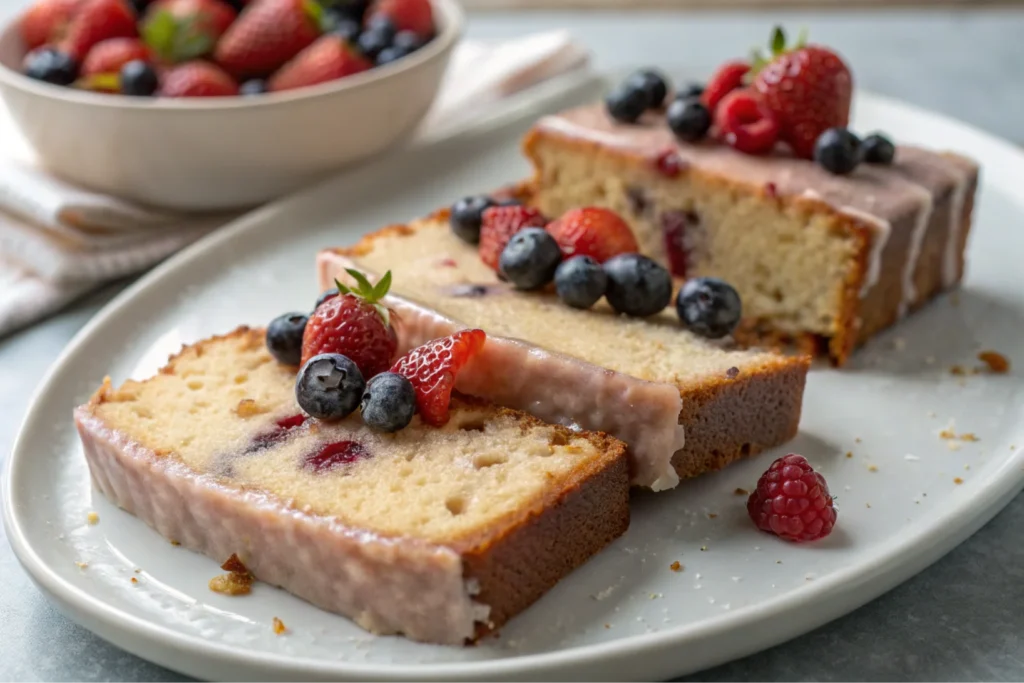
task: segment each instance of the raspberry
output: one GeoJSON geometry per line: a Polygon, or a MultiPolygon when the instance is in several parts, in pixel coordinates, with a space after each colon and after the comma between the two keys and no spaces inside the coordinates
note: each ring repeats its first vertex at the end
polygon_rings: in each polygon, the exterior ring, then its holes
{"type": "Polygon", "coordinates": [[[741,86],[744,78],[751,68],[749,64],[739,61],[730,61],[721,66],[710,79],[701,97],[701,101],[713,112],[719,103],[727,94],[741,86]]]}
{"type": "Polygon", "coordinates": [[[545,227],[548,221],[545,216],[535,209],[519,205],[497,206],[486,209],[483,213],[479,244],[479,253],[482,261],[492,269],[497,270],[499,266],[500,255],[513,235],[525,227],[545,227]]]}
{"type": "Polygon", "coordinates": [[[305,467],[317,474],[328,472],[339,466],[349,464],[369,457],[369,453],[363,445],[354,441],[341,441],[327,444],[317,451],[307,455],[304,460],[305,467]]]}
{"type": "Polygon", "coordinates": [[[423,423],[435,426],[442,426],[448,422],[450,397],[458,373],[470,359],[480,351],[486,339],[486,335],[481,329],[460,330],[451,336],[430,341],[414,349],[396,361],[390,371],[408,378],[415,389],[417,406],[423,423]]]}
{"type": "Polygon", "coordinates": [[[764,105],[762,101],[749,90],[737,90],[727,95],[721,102],[715,112],[715,123],[727,143],[739,151],[754,155],[767,153],[774,147],[779,138],[780,124],[773,112],[764,105]]]}
{"type": "Polygon", "coordinates": [[[758,528],[787,540],[798,542],[818,540],[828,535],[833,529],[837,515],[827,484],[822,475],[814,471],[805,458],[797,454],[790,454],[776,460],[758,481],[756,489],[750,496],[747,503],[748,513],[758,528]]]}
{"type": "Polygon", "coordinates": [[[621,254],[638,252],[639,248],[635,236],[627,223],[616,213],[606,208],[592,207],[569,210],[560,218],[547,226],[547,230],[556,240],[567,258],[579,255],[589,256],[598,262],[603,263],[614,256],[621,254]]]}

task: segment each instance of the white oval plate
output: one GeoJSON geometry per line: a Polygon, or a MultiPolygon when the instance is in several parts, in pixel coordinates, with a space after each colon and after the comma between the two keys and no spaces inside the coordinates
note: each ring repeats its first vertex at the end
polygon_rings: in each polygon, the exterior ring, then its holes
{"type": "Polygon", "coordinates": [[[316,295],[313,256],[320,247],[353,242],[362,232],[427,213],[457,197],[523,178],[528,169],[518,150],[518,137],[539,111],[528,107],[477,136],[379,160],[369,167],[249,216],[172,259],[118,297],[80,333],[54,366],[35,397],[10,460],[5,483],[4,519],[15,551],[35,580],[73,618],[118,646],[172,669],[207,679],[659,679],[691,672],[779,643],[850,611],[926,567],[990,519],[1024,485],[1024,383],[1020,374],[953,376],[951,365],[975,366],[979,349],[996,348],[1024,369],[1024,271],[1019,262],[1024,246],[1023,154],[1010,145],[950,120],[877,97],[861,95],[855,121],[858,130],[884,129],[899,138],[963,151],[978,158],[985,169],[967,280],[960,294],[936,302],[857,354],[852,366],[841,372],[818,367],[809,378],[800,435],[785,448],[685,484],[672,492],[636,496],[630,531],[504,628],[499,637],[464,649],[426,646],[395,637],[371,637],[343,618],[322,612],[280,590],[259,584],[249,597],[230,598],[210,593],[206,582],[219,571],[214,561],[175,547],[92,491],[70,415],[108,372],[116,381],[149,375],[180,345],[243,323],[260,324],[287,310],[309,308],[316,295]],[[790,450],[803,453],[825,474],[839,500],[838,529],[824,542],[800,547],[755,531],[737,489],[749,489],[773,458],[790,450]],[[979,441],[943,441],[938,432],[951,424],[957,433],[972,432],[979,441]],[[290,629],[280,637],[270,630],[275,615],[290,629]],[[99,524],[86,523],[89,510],[99,512],[99,524]]]}

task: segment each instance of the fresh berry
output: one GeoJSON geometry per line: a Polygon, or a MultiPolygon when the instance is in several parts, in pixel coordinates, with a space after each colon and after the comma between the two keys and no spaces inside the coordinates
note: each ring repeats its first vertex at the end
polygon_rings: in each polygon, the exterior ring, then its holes
{"type": "Polygon", "coordinates": [[[861,144],[858,137],[845,128],[830,128],[822,133],[817,142],[814,149],[814,160],[829,172],[836,175],[844,175],[853,171],[859,163],[861,158],[861,144]]]}
{"type": "Polygon", "coordinates": [[[425,38],[433,34],[434,30],[434,24],[431,5],[429,0],[376,0],[368,11],[368,28],[372,28],[372,22],[376,19],[382,17],[389,19],[397,31],[409,31],[425,38]]]}
{"type": "Polygon", "coordinates": [[[211,54],[218,41],[237,17],[236,11],[228,4],[219,0],[157,0],[148,7],[141,29],[144,40],[163,62],[169,64],[184,62],[211,54]]]}
{"type": "Polygon", "coordinates": [[[268,431],[260,433],[253,437],[249,446],[245,449],[245,453],[252,453],[268,448],[284,441],[292,430],[300,426],[305,423],[306,415],[298,414],[277,420],[273,427],[268,431]]]}
{"type": "Polygon", "coordinates": [[[121,93],[130,96],[151,96],[155,94],[159,86],[158,76],[154,68],[146,62],[141,60],[134,60],[122,66],[119,77],[121,93]]]}
{"type": "Polygon", "coordinates": [[[705,91],[705,85],[700,83],[691,82],[676,92],[675,97],[677,99],[687,99],[700,98],[705,91]]]}
{"type": "Polygon", "coordinates": [[[629,124],[637,121],[647,108],[648,94],[637,86],[624,83],[615,88],[605,96],[605,104],[608,114],[616,121],[629,124]]]}
{"type": "Polygon", "coordinates": [[[410,351],[393,365],[391,372],[399,374],[410,380],[416,392],[416,403],[422,422],[434,426],[442,426],[448,422],[450,398],[458,374],[469,360],[482,349],[486,340],[486,334],[480,329],[465,329],[447,337],[433,340],[410,351]]]}
{"type": "Polygon", "coordinates": [[[265,343],[268,349],[273,357],[280,362],[289,365],[300,365],[302,353],[303,336],[308,320],[306,315],[299,313],[288,313],[275,318],[267,327],[265,343]]]}
{"type": "MultiPolygon", "coordinates": [[[[123,67],[131,62],[149,63],[152,59],[152,54],[146,44],[135,38],[112,38],[96,44],[89,52],[82,64],[80,75],[83,80],[83,86],[92,90],[115,92],[124,90],[120,75],[123,67]]],[[[155,90],[155,84],[153,89],[143,94],[150,95],[155,90]]]]}
{"type": "Polygon", "coordinates": [[[752,86],[782,125],[781,139],[788,143],[797,157],[812,159],[816,141],[825,130],[835,127],[845,127],[849,119],[852,91],[852,77],[850,71],[839,56],[831,50],[821,46],[805,46],[802,38],[793,49],[786,49],[784,32],[776,27],[772,40],[772,60],[766,63],[759,59],[755,67],[756,74],[752,86]]]}
{"type": "Polygon", "coordinates": [[[888,165],[892,163],[895,157],[896,149],[894,144],[888,138],[881,134],[876,133],[868,136],[861,141],[861,153],[862,157],[865,162],[875,164],[888,165]]]}
{"type": "Polygon", "coordinates": [[[715,111],[715,124],[726,143],[744,153],[754,155],[765,154],[772,150],[779,139],[780,125],[773,112],[750,90],[742,89],[729,93],[719,104],[715,111]]]}
{"type": "Polygon", "coordinates": [[[700,97],[703,104],[713,112],[724,97],[734,90],[742,86],[744,78],[750,70],[750,66],[747,62],[731,61],[721,66],[715,73],[708,82],[700,97]]]}
{"type": "Polygon", "coordinates": [[[339,295],[339,289],[335,286],[324,291],[319,295],[317,299],[314,307],[314,311],[322,305],[326,301],[329,299],[339,295]]]}
{"type": "Polygon", "coordinates": [[[556,270],[554,278],[557,294],[563,302],[574,308],[587,309],[594,305],[606,292],[608,278],[601,264],[591,257],[583,255],[579,255],[568,259],[560,264],[556,270]]]}
{"type": "Polygon", "coordinates": [[[238,95],[238,86],[231,76],[214,64],[199,60],[179,65],[167,71],[164,75],[160,91],[161,95],[169,97],[210,97],[233,96],[238,95]]]}
{"type": "Polygon", "coordinates": [[[308,414],[320,420],[331,421],[343,419],[352,413],[359,405],[365,386],[364,378],[357,364],[347,357],[336,353],[322,353],[314,356],[304,362],[297,376],[295,391],[297,404],[308,414]]]}
{"type": "Polygon", "coordinates": [[[243,96],[250,96],[263,94],[269,91],[266,80],[262,79],[250,79],[242,83],[239,89],[239,94],[243,96]]]}
{"type": "Polygon", "coordinates": [[[818,540],[828,535],[833,529],[837,516],[827,483],[822,475],[814,470],[803,456],[790,454],[776,460],[760,478],[755,491],[749,495],[747,504],[748,514],[759,529],[776,535],[786,540],[798,542],[818,540]]]}
{"type": "Polygon", "coordinates": [[[617,255],[603,264],[603,268],[608,278],[606,299],[615,311],[634,317],[646,317],[660,312],[670,303],[672,292],[672,280],[668,270],[648,257],[634,253],[617,255]]]}
{"type": "Polygon", "coordinates": [[[713,339],[724,337],[731,333],[740,321],[742,310],[740,297],[733,287],[720,279],[706,277],[688,280],[681,288],[676,299],[676,310],[681,321],[685,328],[702,337],[713,339]]]}
{"type": "Polygon", "coordinates": [[[327,21],[326,32],[335,34],[344,40],[355,45],[362,30],[361,25],[358,21],[347,18],[338,18],[334,17],[327,21]]]}
{"type": "Polygon", "coordinates": [[[369,458],[370,454],[364,446],[358,442],[347,440],[327,444],[305,457],[304,466],[316,474],[322,474],[357,461],[369,458]]]}
{"type": "Polygon", "coordinates": [[[354,289],[336,281],[340,295],[328,299],[316,308],[311,316],[303,337],[302,356],[303,362],[315,355],[323,353],[341,353],[352,359],[359,367],[365,377],[370,378],[390,368],[397,346],[396,334],[390,323],[390,312],[380,302],[388,292],[391,282],[391,272],[387,272],[376,285],[372,285],[360,271],[346,270],[356,283],[354,289]]]}
{"type": "Polygon", "coordinates": [[[129,5],[121,0],[84,0],[70,20],[65,37],[59,44],[58,49],[81,61],[95,45],[105,40],[120,37],[135,37],[137,33],[135,13],[129,5]]]}
{"type": "Polygon", "coordinates": [[[18,21],[18,29],[26,50],[32,50],[48,43],[59,41],[78,5],[79,0],[38,0],[23,13],[18,21]]]}
{"type": "Polygon", "coordinates": [[[530,227],[544,227],[547,223],[546,217],[534,208],[518,206],[496,206],[485,209],[482,215],[482,221],[478,248],[481,260],[492,269],[498,270],[501,253],[513,235],[523,228],[530,227]]]}
{"type": "Polygon", "coordinates": [[[567,211],[563,216],[547,226],[548,231],[558,243],[566,256],[587,255],[602,263],[619,254],[636,252],[640,249],[630,226],[616,212],[600,207],[584,207],[567,211]]]}
{"type": "Polygon", "coordinates": [[[214,50],[215,60],[225,69],[237,78],[260,77],[269,75],[290,60],[315,41],[320,34],[321,7],[315,0],[254,0],[224,34],[214,50]]]}
{"type": "Polygon", "coordinates": [[[377,56],[375,62],[376,66],[382,66],[396,61],[410,54],[407,50],[392,45],[381,50],[377,56]]]}
{"type": "Polygon", "coordinates": [[[664,75],[653,69],[646,69],[634,73],[626,79],[627,87],[639,89],[644,93],[648,109],[657,109],[662,107],[668,92],[668,87],[664,75]]]}
{"type": "Polygon", "coordinates": [[[465,242],[472,244],[479,244],[483,213],[487,209],[496,205],[493,199],[485,195],[480,195],[462,198],[451,207],[449,219],[450,226],[454,234],[465,242]]]}
{"type": "Polygon", "coordinates": [[[40,47],[28,53],[24,59],[23,70],[27,77],[57,85],[68,86],[76,81],[78,74],[78,62],[68,54],[49,47],[40,47]]]}
{"type": "Polygon", "coordinates": [[[555,271],[562,260],[562,252],[558,244],[552,236],[542,228],[525,228],[512,236],[502,253],[499,262],[499,270],[506,279],[519,289],[532,290],[542,288],[553,280],[555,271]]]}
{"type": "Polygon", "coordinates": [[[710,112],[707,107],[695,98],[685,99],[677,98],[670,103],[666,113],[667,124],[672,131],[679,139],[690,142],[694,142],[705,137],[711,125],[712,119],[710,112]]]}
{"type": "Polygon", "coordinates": [[[361,409],[363,421],[370,427],[376,430],[389,433],[396,432],[406,427],[412,420],[416,407],[416,393],[411,382],[402,375],[390,372],[384,372],[371,379],[367,384],[362,398],[361,409]]]}
{"type": "Polygon", "coordinates": [[[370,20],[365,30],[359,35],[356,43],[361,53],[369,60],[376,60],[381,52],[391,46],[396,34],[396,29],[391,20],[384,16],[379,16],[370,20]]]}
{"type": "Polygon", "coordinates": [[[283,91],[309,86],[334,80],[367,70],[372,66],[347,43],[335,34],[326,34],[298,54],[270,78],[268,85],[270,91],[283,91]]]}
{"type": "Polygon", "coordinates": [[[401,49],[406,50],[408,54],[420,49],[425,45],[424,37],[412,31],[406,30],[402,30],[396,34],[392,42],[392,46],[401,49]]]}

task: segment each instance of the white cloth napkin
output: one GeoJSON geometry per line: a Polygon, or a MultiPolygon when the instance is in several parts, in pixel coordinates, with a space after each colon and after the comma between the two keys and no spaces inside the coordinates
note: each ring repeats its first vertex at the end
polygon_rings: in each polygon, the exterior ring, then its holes
{"type": "MultiPolygon", "coordinates": [[[[110,280],[136,273],[148,268],[238,215],[183,215],[158,211],[80,188],[46,174],[33,161],[31,152],[4,108],[0,109],[0,337],[46,316],[81,295],[110,280]]],[[[485,115],[487,105],[499,105],[501,99],[548,79],[586,65],[589,57],[564,31],[555,31],[494,43],[465,41],[456,48],[437,100],[421,126],[417,140],[437,139],[441,127],[446,135],[472,122],[470,117],[485,115]]]]}

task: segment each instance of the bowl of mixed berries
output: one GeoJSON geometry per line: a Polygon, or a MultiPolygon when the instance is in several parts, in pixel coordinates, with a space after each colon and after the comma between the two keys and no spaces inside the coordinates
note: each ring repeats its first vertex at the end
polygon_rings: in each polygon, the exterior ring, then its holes
{"type": "Polygon", "coordinates": [[[151,205],[184,210],[230,209],[257,204],[308,184],[327,173],[385,150],[408,136],[425,115],[440,86],[448,58],[461,33],[463,17],[455,0],[38,0],[0,34],[0,90],[17,124],[45,167],[87,187],[151,205]]]}

